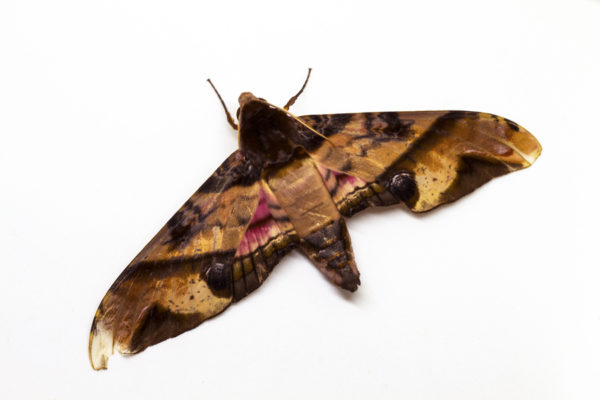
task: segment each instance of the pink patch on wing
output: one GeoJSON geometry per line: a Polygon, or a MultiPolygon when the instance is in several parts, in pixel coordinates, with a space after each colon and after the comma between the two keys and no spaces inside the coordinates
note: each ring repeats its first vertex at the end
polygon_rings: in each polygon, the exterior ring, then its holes
{"type": "Polygon", "coordinates": [[[266,196],[263,189],[260,189],[259,200],[258,206],[251,220],[250,225],[252,225],[263,219],[266,219],[267,217],[271,217],[270,211],[268,207],[267,202],[266,196]]]}
{"type": "Polygon", "coordinates": [[[366,181],[354,176],[331,170],[319,165],[318,169],[323,178],[324,182],[330,193],[336,192],[337,195],[343,196],[353,191],[357,188],[363,187],[366,185],[366,181]]]}
{"type": "Polygon", "coordinates": [[[242,239],[239,246],[238,247],[236,252],[236,256],[239,255],[243,254],[247,254],[249,251],[249,247],[247,235],[245,234],[242,239]]]}
{"type": "Polygon", "coordinates": [[[348,185],[352,187],[352,188],[361,187],[365,185],[366,183],[365,181],[359,178],[354,176],[332,171],[332,173],[336,178],[340,186],[344,185],[348,185]]]}
{"type": "Polygon", "coordinates": [[[241,256],[255,251],[258,247],[263,246],[272,238],[278,235],[283,231],[273,216],[269,204],[277,204],[275,199],[267,194],[262,188],[259,197],[259,202],[256,210],[236,252],[236,256],[241,256]]]}

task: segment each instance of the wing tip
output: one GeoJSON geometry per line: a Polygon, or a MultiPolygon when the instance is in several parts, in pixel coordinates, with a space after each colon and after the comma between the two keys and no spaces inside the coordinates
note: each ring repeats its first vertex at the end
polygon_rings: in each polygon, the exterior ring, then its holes
{"type": "Polygon", "coordinates": [[[95,370],[107,369],[108,359],[114,352],[114,341],[112,332],[106,329],[101,325],[96,325],[90,333],[89,346],[89,358],[91,366],[95,370]]]}
{"type": "Polygon", "coordinates": [[[522,168],[526,168],[532,165],[537,159],[541,155],[542,147],[540,143],[534,135],[522,126],[504,117],[504,122],[508,127],[507,131],[510,133],[509,139],[512,147],[514,148],[525,161],[522,168]]]}

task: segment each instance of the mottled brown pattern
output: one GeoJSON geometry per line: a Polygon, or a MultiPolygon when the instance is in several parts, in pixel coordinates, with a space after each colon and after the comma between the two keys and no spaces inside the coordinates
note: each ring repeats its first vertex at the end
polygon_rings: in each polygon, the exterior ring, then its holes
{"type": "MultiPolygon", "coordinates": [[[[109,289],[97,310],[90,333],[89,354],[93,369],[106,368],[108,358],[115,348],[122,353],[134,353],[193,328],[243,298],[262,284],[274,267],[288,252],[297,246],[331,282],[347,290],[356,291],[360,281],[344,216],[350,216],[367,207],[404,203],[414,212],[421,212],[458,199],[494,177],[531,165],[542,151],[535,137],[514,122],[492,114],[458,111],[397,112],[295,116],[247,93],[240,95],[239,123],[238,128],[240,146],[175,214],[123,272],[109,289]]],[[[301,91],[287,103],[292,105],[301,91]]]]}
{"type": "MultiPolygon", "coordinates": [[[[384,118],[376,117],[376,113],[355,114],[343,127],[334,123],[336,133],[329,136],[327,142],[309,154],[323,168],[359,178],[369,184],[385,189],[385,194],[379,192],[378,196],[385,201],[363,201],[362,205],[387,205],[391,203],[404,202],[414,211],[421,212],[455,200],[468,193],[494,177],[529,166],[540,154],[541,146],[531,134],[513,122],[492,114],[462,111],[426,111],[422,112],[397,112],[393,119],[388,112],[384,118]],[[397,177],[409,175],[415,183],[405,180],[405,185],[414,186],[412,195],[389,190],[397,177]],[[385,130],[395,125],[403,132],[395,137],[385,130]]],[[[333,116],[311,116],[299,117],[305,123],[312,128],[318,126],[324,130],[327,121],[337,121],[333,116]]],[[[347,201],[340,201],[337,208],[345,209],[347,201]]]]}

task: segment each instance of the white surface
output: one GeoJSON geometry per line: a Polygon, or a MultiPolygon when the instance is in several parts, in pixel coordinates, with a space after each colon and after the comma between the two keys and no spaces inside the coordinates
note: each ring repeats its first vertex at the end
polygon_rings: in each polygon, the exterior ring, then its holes
{"type": "Polygon", "coordinates": [[[0,241],[2,248],[2,276],[0,280],[0,397],[8,399],[152,398],[200,399],[255,398],[558,399],[597,399],[600,395],[600,306],[598,260],[598,119],[600,108],[600,1],[548,1],[298,2],[249,2],[65,1],[4,0],[0,5],[0,241]],[[206,78],[210,76],[233,112],[240,92],[249,90],[281,106],[298,90],[310,65],[314,76],[292,110],[295,114],[396,110],[461,109],[493,112],[517,121],[536,135],[545,149],[533,168],[495,180],[461,201],[425,216],[413,216],[399,209],[366,212],[348,221],[363,285],[353,296],[334,289],[300,253],[287,257],[257,292],[201,327],[132,357],[112,356],[108,371],[92,371],[87,353],[89,327],[98,302],[123,268],[186,199],[236,147],[236,139],[206,78]]]}

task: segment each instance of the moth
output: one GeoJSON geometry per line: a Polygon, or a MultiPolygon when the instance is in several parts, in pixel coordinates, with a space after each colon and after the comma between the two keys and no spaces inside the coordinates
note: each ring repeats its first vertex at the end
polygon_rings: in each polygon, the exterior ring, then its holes
{"type": "Polygon", "coordinates": [[[541,146],[529,132],[512,121],[492,114],[463,111],[381,112],[294,116],[288,111],[304,89],[310,76],[310,71],[299,92],[281,109],[248,92],[240,94],[237,125],[214,87],[230,124],[238,132],[239,146],[175,214],[125,269],[106,293],[94,317],[89,340],[89,356],[93,369],[104,369],[115,348],[122,353],[134,353],[191,329],[221,312],[259,287],[279,261],[295,247],[304,253],[333,284],[353,292],[361,284],[345,219],[368,207],[403,204],[414,212],[424,212],[458,199],[495,177],[530,166],[540,154],[541,146]]]}

